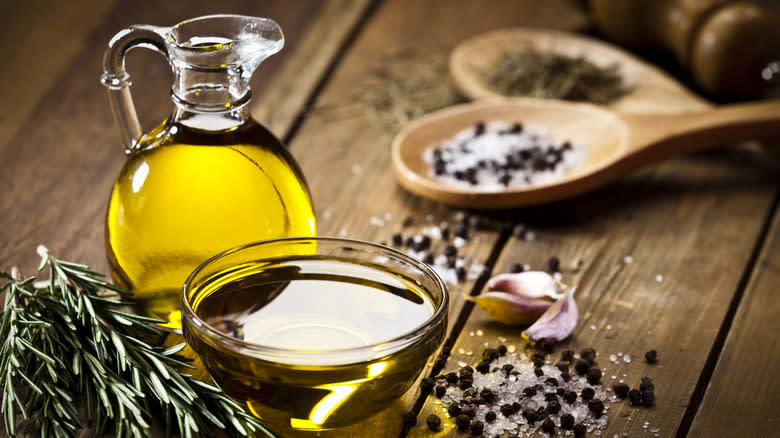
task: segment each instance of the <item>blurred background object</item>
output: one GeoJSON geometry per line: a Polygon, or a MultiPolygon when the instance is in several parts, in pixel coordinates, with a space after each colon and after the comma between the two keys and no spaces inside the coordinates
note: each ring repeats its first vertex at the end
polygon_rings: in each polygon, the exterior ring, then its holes
{"type": "Polygon", "coordinates": [[[778,1],[690,0],[589,0],[589,7],[595,24],[605,37],[632,50],[643,53],[664,53],[672,56],[687,78],[700,91],[717,101],[728,101],[752,99],[776,93],[780,85],[780,20],[777,15],[780,5],[778,1]]]}

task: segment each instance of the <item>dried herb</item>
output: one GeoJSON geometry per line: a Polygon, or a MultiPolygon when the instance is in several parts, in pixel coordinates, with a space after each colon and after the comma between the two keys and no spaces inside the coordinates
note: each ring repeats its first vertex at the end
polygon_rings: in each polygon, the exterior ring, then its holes
{"type": "Polygon", "coordinates": [[[371,77],[356,90],[354,97],[368,106],[368,116],[373,124],[380,126],[388,133],[393,134],[411,120],[431,112],[463,101],[450,82],[447,61],[444,50],[431,50],[426,52],[414,51],[405,52],[389,57],[382,67],[375,69],[371,77]]]}
{"type": "Polygon", "coordinates": [[[49,275],[47,281],[35,282],[35,277],[21,279],[17,270],[11,274],[0,271],[0,279],[9,280],[0,286],[0,293],[6,292],[0,332],[0,388],[5,432],[15,437],[18,416],[27,419],[37,412],[40,436],[73,437],[82,426],[73,401],[83,398],[89,423],[94,426],[96,437],[109,433],[118,437],[150,436],[152,419],[160,422],[166,432],[178,434],[183,437],[210,436],[215,429],[222,429],[234,436],[261,434],[273,437],[258,421],[214,386],[201,382],[182,372],[180,368],[193,368],[179,352],[186,346],[181,344],[168,348],[151,346],[146,340],[162,334],[153,324],[159,321],[122,311],[122,307],[132,303],[129,293],[103,280],[99,274],[82,265],[56,259],[42,246],[37,249],[42,259],[39,271],[48,266],[49,275]]]}
{"type": "Polygon", "coordinates": [[[590,102],[600,104],[608,104],[617,100],[630,91],[623,81],[616,64],[605,67],[600,67],[581,56],[573,57],[557,53],[540,51],[532,49],[519,49],[503,53],[498,62],[482,74],[486,83],[499,93],[508,96],[520,96],[590,102]]]}

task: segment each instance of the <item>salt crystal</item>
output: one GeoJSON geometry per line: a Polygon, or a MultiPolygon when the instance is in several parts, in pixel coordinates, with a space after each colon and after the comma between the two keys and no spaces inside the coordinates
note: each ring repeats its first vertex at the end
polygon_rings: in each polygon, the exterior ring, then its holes
{"type": "Polygon", "coordinates": [[[612,329],[612,325],[610,324],[608,324],[605,328],[606,330],[610,330],[612,329]]]}
{"type": "Polygon", "coordinates": [[[476,331],[477,336],[483,336],[484,334],[483,330],[480,329],[476,331]]]}
{"type": "Polygon", "coordinates": [[[380,218],[375,216],[371,216],[369,221],[371,224],[372,225],[379,227],[380,227],[384,226],[385,222],[380,218]]]}
{"type": "Polygon", "coordinates": [[[384,215],[384,219],[387,221],[390,221],[392,218],[392,213],[388,212],[387,211],[384,215]]]}
{"type": "Polygon", "coordinates": [[[320,216],[321,218],[326,220],[330,218],[331,216],[331,211],[328,209],[327,209],[323,211],[320,216]]]}
{"type": "Polygon", "coordinates": [[[456,236],[453,240],[453,245],[457,248],[463,247],[466,243],[466,240],[459,236],[456,236]]]}
{"type": "Polygon", "coordinates": [[[625,264],[629,264],[633,263],[633,257],[629,255],[628,255],[624,257],[623,260],[625,264]]]}
{"type": "Polygon", "coordinates": [[[352,173],[356,175],[360,173],[361,173],[362,169],[360,165],[356,164],[354,165],[353,165],[351,169],[352,173]]]}
{"type": "Polygon", "coordinates": [[[598,328],[594,325],[592,324],[588,327],[593,331],[594,331],[598,328]]]}
{"type": "Polygon", "coordinates": [[[425,220],[428,222],[432,222],[434,218],[435,217],[431,214],[428,214],[425,216],[425,220]]]}
{"type": "Polygon", "coordinates": [[[664,278],[663,275],[659,274],[657,274],[655,278],[657,282],[662,282],[664,278]]]}
{"type": "Polygon", "coordinates": [[[342,228],[339,232],[339,236],[341,237],[345,237],[347,234],[347,230],[344,228],[342,228]]]}
{"type": "Polygon", "coordinates": [[[623,361],[626,363],[631,363],[632,359],[630,355],[628,354],[627,354],[623,356],[623,361]]]}
{"type": "Polygon", "coordinates": [[[553,275],[554,280],[560,282],[562,278],[562,274],[559,272],[555,272],[553,275]]]}
{"type": "Polygon", "coordinates": [[[531,231],[527,231],[525,234],[525,240],[528,241],[534,241],[536,237],[535,233],[531,231]]]}
{"type": "Polygon", "coordinates": [[[609,357],[609,360],[614,363],[615,362],[617,362],[617,356],[615,354],[611,354],[609,357]]]}

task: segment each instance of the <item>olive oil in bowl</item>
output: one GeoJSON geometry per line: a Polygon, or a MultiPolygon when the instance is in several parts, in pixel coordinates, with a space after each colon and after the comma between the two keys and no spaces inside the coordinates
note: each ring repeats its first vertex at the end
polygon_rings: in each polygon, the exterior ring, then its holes
{"type": "Polygon", "coordinates": [[[249,245],[216,257],[194,272],[184,288],[184,334],[217,384],[231,397],[243,403],[257,416],[273,427],[298,429],[321,430],[349,425],[378,413],[406,392],[440,344],[445,334],[448,298],[443,283],[428,267],[394,250],[369,243],[342,239],[312,238],[308,239],[282,239],[249,245]]]}

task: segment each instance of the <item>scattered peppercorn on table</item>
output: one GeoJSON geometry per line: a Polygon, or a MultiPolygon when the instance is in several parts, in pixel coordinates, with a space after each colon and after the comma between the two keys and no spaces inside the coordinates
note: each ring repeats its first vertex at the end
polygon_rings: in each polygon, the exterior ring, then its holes
{"type": "MultiPolygon", "coordinates": [[[[8,25],[0,29],[0,46],[7,57],[0,75],[0,91],[6,103],[0,110],[0,191],[0,270],[18,266],[24,274],[34,274],[38,260],[34,248],[41,242],[60,258],[81,262],[107,274],[102,225],[110,188],[124,161],[104,90],[98,82],[105,45],[117,30],[136,23],[171,24],[187,18],[221,11],[274,18],[284,30],[287,43],[282,53],[268,60],[253,80],[253,115],[287,143],[306,177],[316,209],[318,234],[380,242],[407,251],[438,268],[450,290],[449,335],[416,384],[394,405],[362,423],[320,434],[337,437],[547,436],[658,437],[777,436],[780,383],[773,371],[780,358],[780,305],[775,295],[780,279],[780,229],[778,169],[764,150],[749,142],[648,167],[595,192],[549,205],[501,211],[464,211],[407,194],[396,182],[390,162],[390,144],[395,133],[411,118],[401,102],[408,96],[448,86],[446,59],[453,47],[467,38],[495,29],[525,26],[577,31],[590,23],[579,2],[398,0],[266,1],[225,0],[219,4],[194,0],[172,6],[144,0],[134,2],[79,0],[76,4],[31,2],[2,7],[8,25]],[[546,271],[577,291],[578,323],[572,335],[562,343],[530,345],[521,334],[525,326],[510,327],[495,321],[467,298],[486,292],[487,280],[495,274],[528,270],[546,271]],[[436,83],[403,90],[393,81],[425,78],[420,66],[436,83]],[[17,37],[28,30],[34,37],[17,37]]],[[[142,126],[149,127],[172,106],[164,97],[173,79],[164,60],[143,50],[128,54],[128,66],[138,87],[133,88],[142,126]]],[[[458,103],[457,93],[446,91],[430,97],[440,106],[458,103]]],[[[34,424],[26,424],[19,435],[36,436],[34,424]]],[[[654,108],[664,107],[663,94],[654,99],[654,108]]]]}

